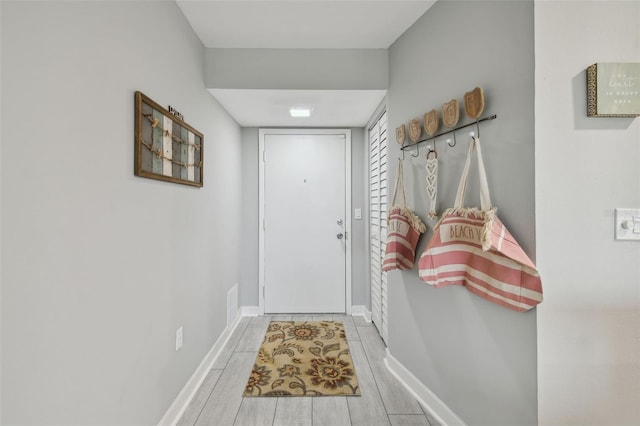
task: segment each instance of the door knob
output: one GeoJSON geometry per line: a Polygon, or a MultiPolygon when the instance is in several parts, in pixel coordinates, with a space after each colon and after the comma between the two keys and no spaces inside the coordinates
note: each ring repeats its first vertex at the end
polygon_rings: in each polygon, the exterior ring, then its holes
{"type": "Polygon", "coordinates": [[[342,239],[344,236],[344,234],[342,233],[338,233],[337,236],[338,239],[342,239]]]}

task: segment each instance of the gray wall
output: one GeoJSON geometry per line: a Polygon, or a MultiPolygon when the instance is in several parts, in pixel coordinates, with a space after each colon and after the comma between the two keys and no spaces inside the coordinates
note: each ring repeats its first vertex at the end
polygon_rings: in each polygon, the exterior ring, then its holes
{"type": "Polygon", "coordinates": [[[367,152],[367,144],[365,141],[365,129],[361,128],[352,128],[352,150],[351,164],[352,170],[351,176],[352,180],[352,209],[351,213],[352,225],[352,233],[351,237],[352,249],[352,305],[361,305],[369,307],[369,298],[370,290],[368,276],[366,273],[368,262],[368,243],[365,236],[366,228],[365,223],[368,213],[368,204],[366,186],[367,180],[365,172],[365,157],[367,152]],[[362,220],[356,220],[354,216],[354,212],[357,207],[362,209],[362,220]]]}
{"type": "Polygon", "coordinates": [[[226,292],[237,282],[241,168],[240,128],[208,93],[204,85],[204,49],[174,2],[1,2],[2,121],[1,205],[2,249],[1,270],[2,424],[156,424],[226,326],[226,292]],[[204,189],[133,177],[134,90],[140,90],[162,105],[171,104],[185,115],[186,121],[205,134],[204,189]],[[177,353],[174,348],[176,328],[184,326],[184,347],[177,353]]]}
{"type": "Polygon", "coordinates": [[[640,62],[640,1],[588,1],[552,2],[536,0],[535,4],[536,102],[536,212],[538,263],[545,280],[545,300],[538,309],[538,359],[539,421],[541,425],[640,425],[640,255],[639,241],[614,241],[614,208],[640,208],[640,118],[586,117],[585,68],[596,62],[640,62]],[[615,26],[601,24],[615,21],[615,26]]]}
{"type": "MultiPolygon", "coordinates": [[[[393,129],[455,97],[461,102],[465,92],[479,85],[484,88],[486,99],[486,114],[498,114],[498,119],[481,125],[483,149],[493,204],[499,208],[498,214],[532,259],[535,252],[534,191],[534,85],[533,1],[456,1],[440,0],[390,47],[390,83],[388,95],[389,128],[393,129]]],[[[518,313],[491,303],[472,294],[462,287],[432,288],[420,280],[416,268],[410,271],[389,273],[389,347],[392,354],[467,423],[477,425],[532,425],[537,423],[536,346],[536,312],[518,313]]],[[[458,181],[468,146],[468,132],[460,131],[457,136],[458,146],[449,149],[441,138],[438,144],[440,176],[438,198],[440,210],[452,206],[458,181]]],[[[423,220],[427,217],[428,203],[425,190],[424,147],[419,158],[405,161],[405,179],[409,201],[423,220]]],[[[473,183],[468,189],[468,206],[479,205],[476,167],[472,171],[473,183]]],[[[432,234],[434,222],[429,220],[430,229],[422,239],[418,249],[419,255],[432,234]]],[[[399,145],[390,143],[392,159],[399,154],[399,145]]]]}
{"type": "Polygon", "coordinates": [[[344,90],[388,89],[388,49],[235,49],[207,48],[205,59],[205,81],[208,88],[231,89],[344,90]]]}
{"type": "MultiPolygon", "coordinates": [[[[258,269],[259,215],[259,181],[258,128],[242,128],[242,200],[243,204],[242,215],[241,245],[243,249],[240,273],[239,298],[241,306],[258,306],[258,289],[259,273],[258,269]]],[[[354,220],[352,211],[352,305],[367,305],[369,288],[366,272],[367,250],[364,220],[354,220]]],[[[358,207],[363,208],[363,218],[366,217],[364,157],[365,153],[364,128],[351,128],[352,172],[352,210],[358,207]]]]}
{"type": "Polygon", "coordinates": [[[239,306],[258,306],[259,272],[259,156],[259,139],[258,128],[241,128],[242,177],[242,214],[241,218],[242,224],[241,237],[242,257],[242,266],[239,272],[239,306]]]}

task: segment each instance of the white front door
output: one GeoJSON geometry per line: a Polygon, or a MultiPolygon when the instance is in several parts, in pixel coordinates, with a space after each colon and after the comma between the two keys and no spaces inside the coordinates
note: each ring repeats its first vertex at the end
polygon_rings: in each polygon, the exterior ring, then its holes
{"type": "Polygon", "coordinates": [[[348,299],[347,282],[347,252],[349,233],[348,170],[350,162],[350,131],[304,130],[260,130],[261,172],[261,209],[262,213],[261,246],[261,313],[299,313],[346,312],[348,299]]]}

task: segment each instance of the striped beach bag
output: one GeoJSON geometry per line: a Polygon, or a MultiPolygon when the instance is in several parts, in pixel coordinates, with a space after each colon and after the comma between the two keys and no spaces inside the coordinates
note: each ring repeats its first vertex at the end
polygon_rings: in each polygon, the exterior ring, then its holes
{"type": "Polygon", "coordinates": [[[527,311],[542,302],[542,290],[541,279],[535,266],[496,215],[496,208],[492,207],[479,139],[474,137],[471,142],[459,185],[454,207],[446,211],[434,230],[434,234],[421,255],[419,262],[419,275],[422,280],[433,286],[463,285],[471,292],[492,302],[517,311],[527,311]],[[474,150],[476,150],[480,180],[481,209],[463,207],[468,174],[474,150]]]}
{"type": "Polygon", "coordinates": [[[415,256],[415,250],[421,233],[426,232],[426,227],[419,217],[406,207],[406,197],[404,189],[403,176],[403,168],[402,161],[399,159],[392,204],[387,214],[387,235],[385,255],[383,261],[382,268],[385,272],[395,269],[405,270],[414,268],[415,256]],[[401,191],[403,199],[403,203],[402,207],[396,205],[396,198],[399,191],[401,191]]]}

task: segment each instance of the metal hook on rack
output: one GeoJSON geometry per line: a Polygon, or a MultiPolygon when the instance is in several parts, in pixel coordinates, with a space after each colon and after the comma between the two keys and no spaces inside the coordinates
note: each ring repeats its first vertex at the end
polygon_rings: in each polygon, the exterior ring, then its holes
{"type": "Polygon", "coordinates": [[[429,158],[432,153],[435,154],[436,159],[438,155],[437,153],[436,144],[436,139],[435,137],[432,139],[433,143],[433,147],[430,145],[427,146],[428,150],[426,154],[426,158],[429,159],[429,158]]]}
{"type": "Polygon", "coordinates": [[[449,143],[451,142],[451,139],[449,137],[446,141],[448,146],[451,147],[455,147],[457,144],[456,135],[455,130],[452,131],[453,135],[453,144],[449,143]]]}
{"type": "MultiPolygon", "coordinates": [[[[449,147],[454,147],[457,145],[456,134],[457,131],[471,126],[476,125],[476,131],[471,131],[468,133],[470,137],[474,138],[479,137],[479,123],[482,122],[496,119],[498,115],[494,115],[481,118],[476,118],[476,120],[463,125],[458,126],[451,129],[431,136],[425,139],[420,140],[410,145],[404,145],[400,148],[403,152],[402,161],[405,157],[404,151],[407,149],[412,149],[416,146],[416,155],[411,156],[415,158],[419,157],[419,144],[427,142],[434,141],[434,152],[435,150],[435,138],[447,135],[453,132],[453,144],[451,143],[451,139],[445,139],[449,147]]],[[[427,154],[428,156],[429,150],[427,154]]],[[[400,157],[398,157],[399,161],[400,157]]]]}
{"type": "Polygon", "coordinates": [[[420,145],[416,144],[416,155],[411,154],[411,156],[415,158],[419,157],[420,153],[419,155],[419,146],[420,145]]]}

